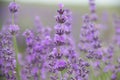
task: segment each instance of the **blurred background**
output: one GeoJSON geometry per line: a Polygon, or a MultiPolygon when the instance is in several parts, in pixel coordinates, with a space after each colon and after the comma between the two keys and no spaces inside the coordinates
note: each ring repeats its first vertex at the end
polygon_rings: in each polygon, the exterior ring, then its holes
{"type": "MultiPolygon", "coordinates": [[[[90,13],[89,6],[89,0],[16,0],[20,7],[20,9],[17,16],[17,23],[20,27],[21,29],[21,33],[26,29],[29,28],[33,28],[34,26],[34,22],[35,16],[39,16],[42,24],[43,24],[44,27],[49,27],[53,28],[55,26],[56,22],[54,17],[57,13],[56,10],[58,9],[58,5],[59,3],[63,3],[65,8],[70,9],[72,12],[73,19],[72,26],[72,31],[74,39],[76,42],[77,44],[79,41],[80,27],[82,26],[82,16],[87,13],[89,14],[90,13]]],[[[119,15],[120,13],[120,0],[95,0],[96,6],[96,11],[98,16],[98,20],[99,21],[95,22],[101,25],[104,25],[104,28],[107,30],[104,30],[102,34],[103,34],[101,38],[103,38],[101,39],[107,43],[110,42],[112,34],[113,36],[114,34],[114,28],[113,19],[113,15],[119,15]]],[[[8,21],[11,20],[11,16],[8,10],[8,6],[11,1],[14,1],[12,0],[0,0],[0,28],[2,28],[2,26],[10,22],[8,21]]],[[[21,34],[19,37],[18,36],[19,47],[24,47],[25,41],[21,34]]],[[[22,53],[22,50],[21,51],[22,53]]]]}

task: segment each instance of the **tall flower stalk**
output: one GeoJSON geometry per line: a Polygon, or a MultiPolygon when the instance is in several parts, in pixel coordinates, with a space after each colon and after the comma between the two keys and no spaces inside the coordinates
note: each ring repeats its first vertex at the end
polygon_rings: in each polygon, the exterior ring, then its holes
{"type": "Polygon", "coordinates": [[[16,55],[15,53],[16,63],[16,72],[17,80],[21,80],[20,77],[20,67],[18,59],[18,52],[19,54],[17,43],[16,36],[19,30],[19,26],[17,25],[15,25],[15,19],[14,21],[15,17],[15,13],[19,12],[18,11],[18,6],[15,1],[16,0],[12,0],[14,1],[10,3],[9,6],[9,10],[12,15],[12,23],[9,27],[9,30],[13,37],[13,45],[16,55]]]}
{"type": "Polygon", "coordinates": [[[80,39],[79,48],[81,52],[86,53],[88,54],[86,55],[87,59],[91,62],[89,62],[91,66],[91,72],[95,75],[92,75],[94,79],[94,76],[98,76],[100,72],[101,71],[97,71],[101,69],[101,61],[103,57],[103,52],[101,42],[99,38],[99,32],[94,22],[92,22],[90,16],[86,14],[83,18],[83,24],[81,28],[80,39]]]}
{"type": "Polygon", "coordinates": [[[89,4],[90,8],[89,6],[90,10],[90,13],[91,21],[95,22],[96,20],[97,22],[98,17],[96,11],[96,6],[95,1],[97,0],[89,0],[89,4]]]}
{"type": "MultiPolygon", "coordinates": [[[[57,25],[55,27],[55,33],[56,31],[54,38],[55,47],[52,52],[53,60],[52,64],[56,66],[54,67],[53,65],[53,69],[55,69],[55,74],[59,74],[60,72],[60,76],[59,79],[62,80],[71,79],[80,80],[78,79],[86,80],[88,79],[88,75],[89,71],[88,72],[87,68],[89,65],[89,64],[80,58],[75,49],[74,43],[72,39],[71,32],[71,14],[70,10],[66,9],[63,9],[63,4],[60,4],[59,6],[58,15],[56,17],[57,25]],[[54,62],[55,61],[57,62],[54,62]],[[80,71],[82,72],[79,72],[80,71]]],[[[52,80],[54,80],[53,76],[51,79],[52,80]]]]}

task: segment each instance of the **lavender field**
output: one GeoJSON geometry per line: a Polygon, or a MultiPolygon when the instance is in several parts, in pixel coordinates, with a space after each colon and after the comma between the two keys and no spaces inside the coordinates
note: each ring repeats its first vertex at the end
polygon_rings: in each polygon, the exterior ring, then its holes
{"type": "Polygon", "coordinates": [[[33,3],[21,2],[14,0],[9,1],[5,0],[1,0],[0,3],[0,80],[120,80],[120,14],[120,5],[112,6],[101,6],[94,2],[98,0],[88,0],[88,3],[85,5],[80,5],[76,4],[72,5],[62,3],[54,4],[33,3]]]}

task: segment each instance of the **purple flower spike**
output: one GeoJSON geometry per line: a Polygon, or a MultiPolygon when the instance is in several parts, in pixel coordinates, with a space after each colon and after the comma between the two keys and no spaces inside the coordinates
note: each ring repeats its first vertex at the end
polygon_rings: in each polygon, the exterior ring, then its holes
{"type": "Polygon", "coordinates": [[[55,26],[56,34],[61,35],[63,35],[65,31],[64,30],[65,26],[63,24],[62,26],[58,24],[58,25],[55,26]]]}
{"type": "Polygon", "coordinates": [[[20,28],[18,27],[20,26],[13,24],[15,25],[10,25],[9,28],[10,33],[13,35],[17,34],[20,28]]]}
{"type": "Polygon", "coordinates": [[[97,21],[98,17],[96,13],[96,7],[95,0],[89,0],[90,9],[91,15],[92,16],[90,16],[92,21],[97,21]]]}
{"type": "Polygon", "coordinates": [[[54,38],[54,41],[57,46],[60,46],[65,44],[65,36],[64,35],[60,36],[56,34],[54,38]]]}
{"type": "Polygon", "coordinates": [[[64,54],[60,52],[63,50],[59,50],[55,48],[53,49],[53,53],[56,58],[57,59],[61,59],[63,55],[64,54]]]}
{"type": "Polygon", "coordinates": [[[64,4],[60,3],[59,6],[59,7],[61,10],[64,6],[64,4]]]}
{"type": "Polygon", "coordinates": [[[59,4],[59,7],[60,9],[56,11],[61,15],[63,15],[64,11],[63,9],[64,5],[63,4],[59,4]]]}
{"type": "MultiPolygon", "coordinates": [[[[12,41],[12,36],[8,31],[8,30],[7,28],[5,32],[4,30],[0,32],[0,77],[2,74],[2,78],[3,76],[6,80],[16,80],[16,75],[15,77],[16,72],[15,67],[16,69],[16,66],[15,54],[12,41]]],[[[4,79],[0,79],[2,80],[4,79]]]]}
{"type": "Polygon", "coordinates": [[[33,37],[33,35],[32,31],[27,29],[23,34],[24,37],[28,38],[33,37]]]}
{"type": "Polygon", "coordinates": [[[117,77],[116,74],[112,74],[111,79],[112,80],[116,80],[117,77]]]}
{"type": "Polygon", "coordinates": [[[90,18],[88,14],[87,13],[84,17],[83,15],[83,22],[85,23],[89,23],[90,22],[90,18]]]}
{"type": "Polygon", "coordinates": [[[18,10],[19,6],[14,2],[11,2],[8,7],[9,7],[9,11],[12,13],[14,13],[18,12],[18,10]]]}
{"type": "Polygon", "coordinates": [[[67,69],[67,65],[66,61],[62,60],[61,60],[57,62],[56,65],[56,69],[59,71],[61,71],[65,69],[66,67],[67,69]]]}

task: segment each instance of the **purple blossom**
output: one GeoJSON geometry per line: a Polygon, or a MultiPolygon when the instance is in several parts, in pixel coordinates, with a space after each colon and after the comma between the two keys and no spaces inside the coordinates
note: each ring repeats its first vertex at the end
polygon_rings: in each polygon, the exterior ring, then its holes
{"type": "Polygon", "coordinates": [[[100,59],[102,58],[103,52],[101,48],[101,42],[99,38],[99,33],[96,27],[95,28],[95,24],[93,24],[90,20],[88,15],[85,15],[84,19],[83,20],[84,24],[81,29],[80,40],[79,46],[80,50],[88,53],[87,57],[89,58],[93,58],[100,59]]]}
{"type": "Polygon", "coordinates": [[[64,4],[60,3],[59,6],[59,7],[61,10],[64,6],[64,4]]]}
{"type": "Polygon", "coordinates": [[[56,34],[54,38],[54,41],[57,46],[60,46],[65,44],[65,37],[66,39],[65,35],[63,35],[61,36],[56,34]]]}
{"type": "Polygon", "coordinates": [[[65,26],[63,24],[62,26],[59,24],[55,26],[55,28],[56,34],[61,35],[63,35],[65,31],[63,30],[65,30],[65,26]]]}
{"type": "Polygon", "coordinates": [[[54,57],[57,59],[61,59],[63,55],[63,53],[61,49],[60,50],[56,48],[54,48],[53,51],[54,57]]]}
{"type": "Polygon", "coordinates": [[[111,79],[112,80],[116,80],[117,78],[116,74],[112,74],[111,79]]]}
{"type": "Polygon", "coordinates": [[[4,74],[5,79],[10,80],[16,80],[16,75],[15,77],[16,73],[16,70],[15,72],[16,65],[15,54],[12,41],[12,36],[8,31],[7,29],[4,33],[4,30],[2,33],[1,31],[0,40],[0,48],[1,46],[0,51],[0,62],[1,60],[0,65],[0,70],[2,73],[3,76],[4,74]]]}
{"type": "Polygon", "coordinates": [[[62,60],[58,61],[57,60],[55,67],[56,65],[56,69],[59,71],[62,71],[67,68],[67,64],[66,61],[62,60]]]}
{"type": "Polygon", "coordinates": [[[11,2],[8,7],[10,12],[13,13],[19,12],[18,11],[19,7],[18,4],[14,3],[16,2],[11,2]]]}
{"type": "Polygon", "coordinates": [[[90,10],[91,15],[90,16],[92,21],[97,21],[98,17],[96,13],[96,7],[95,0],[89,0],[90,10]]]}
{"type": "Polygon", "coordinates": [[[13,35],[17,34],[20,28],[18,27],[20,26],[13,24],[15,25],[10,25],[9,28],[9,32],[13,35]]]}

